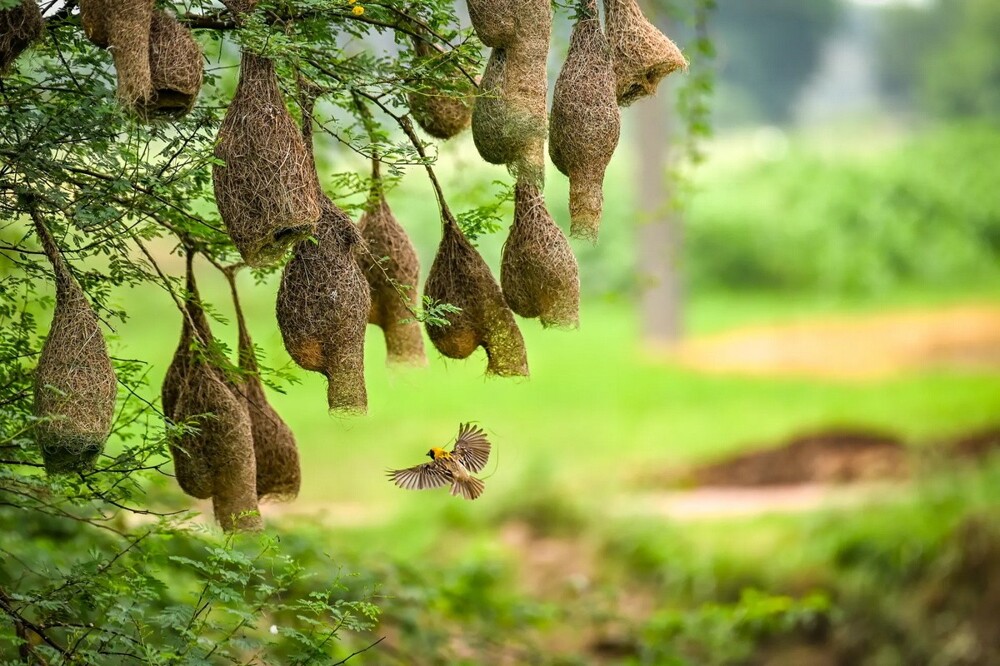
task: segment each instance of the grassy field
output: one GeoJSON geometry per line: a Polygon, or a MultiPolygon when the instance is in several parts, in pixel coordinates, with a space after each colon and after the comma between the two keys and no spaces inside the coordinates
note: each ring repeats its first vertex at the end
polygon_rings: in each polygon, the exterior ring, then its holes
{"type": "MultiPolygon", "coordinates": [[[[1000,374],[986,371],[916,371],[870,382],[701,375],[648,355],[640,348],[629,280],[634,224],[627,224],[631,183],[630,143],[625,142],[608,173],[605,229],[597,247],[576,241],[585,296],[580,331],[544,331],[533,321],[523,322],[532,376],[525,380],[485,379],[483,352],[464,362],[443,360],[429,347],[430,368],[387,369],[380,332],[370,326],[367,348],[368,416],[331,416],[326,413],[324,378],[291,367],[274,320],[275,277],[257,286],[249,275],[241,275],[241,288],[253,335],[270,367],[288,367],[302,381],[272,401],[297,434],[305,473],[298,506],[341,505],[385,513],[454,504],[440,494],[405,495],[383,480],[383,469],[416,464],[430,446],[448,442],[460,421],[479,421],[491,434],[497,449],[488,469],[488,491],[479,505],[496,505],[536,487],[595,500],[628,491],[638,473],[720,455],[829,425],[851,425],[892,431],[916,443],[1000,421],[1000,374]]],[[[788,155],[780,160],[761,152],[757,136],[731,137],[711,145],[713,160],[699,177],[700,190],[688,221],[695,241],[704,224],[724,223],[718,242],[732,249],[725,221],[742,220],[741,211],[756,210],[758,215],[738,224],[761,236],[745,251],[750,258],[763,246],[767,262],[809,261],[811,253],[782,245],[784,220],[760,214],[760,209],[780,209],[782,196],[797,206],[788,224],[831,229],[815,242],[843,248],[851,244],[877,252],[884,235],[865,218],[853,219],[854,209],[829,203],[850,200],[854,180],[841,178],[837,187],[817,189],[799,182],[795,166],[807,155],[821,178],[834,178],[822,169],[866,169],[873,158],[908,144],[896,134],[879,132],[877,142],[857,140],[833,149],[813,137],[792,137],[788,155]],[[764,166],[775,171],[776,182],[755,175],[764,166]]],[[[806,285],[800,290],[725,293],[708,286],[692,293],[686,306],[687,334],[697,336],[746,326],[973,301],[1000,302],[997,281],[965,279],[960,274],[938,292],[924,283],[856,291],[806,285]]],[[[179,336],[179,316],[164,292],[148,287],[118,297],[131,314],[112,346],[117,354],[150,362],[148,396],[155,396],[179,336]]],[[[507,178],[501,168],[485,168],[465,139],[443,146],[440,174],[457,212],[489,200],[497,189],[492,180],[507,178]]],[[[413,169],[389,198],[428,267],[438,238],[438,217],[424,175],[413,169]]],[[[202,294],[226,320],[232,311],[226,285],[210,266],[198,266],[202,294]]],[[[546,190],[552,215],[566,226],[566,179],[552,172],[546,190]]],[[[928,153],[953,144],[958,155],[985,135],[982,131],[926,141],[917,148],[928,153]]],[[[710,265],[722,247],[699,241],[692,245],[689,267],[710,265]]],[[[497,267],[504,232],[481,238],[478,245],[491,266],[497,267]]],[[[167,245],[154,248],[168,273],[179,275],[184,268],[167,245]]],[[[910,220],[895,220],[880,203],[871,215],[899,228],[914,228],[910,220]]],[[[951,205],[956,193],[931,212],[948,211],[945,227],[967,209],[951,205]]],[[[344,154],[329,153],[339,169],[366,166],[344,154]]],[[[234,326],[217,323],[215,335],[235,345],[234,326]]],[[[936,236],[918,243],[922,252],[935,253],[936,236]]],[[[900,174],[904,195],[918,177],[900,174]]],[[[904,165],[914,161],[905,151],[892,159],[904,165]]],[[[949,256],[951,245],[940,245],[939,256],[949,256]]],[[[509,220],[509,204],[499,214],[509,220]]]]}
{"type": "MultiPolygon", "coordinates": [[[[428,447],[448,441],[460,421],[475,420],[489,430],[496,445],[485,505],[522,490],[526,480],[599,496],[623,491],[638,471],[709,457],[819,427],[848,424],[888,430],[918,441],[992,423],[1000,417],[1000,376],[991,372],[924,371],[871,382],[752,378],[701,375],[646,356],[640,348],[633,313],[628,303],[585,302],[580,331],[545,331],[533,322],[523,322],[532,374],[530,380],[485,379],[483,352],[463,362],[443,360],[429,347],[429,368],[386,369],[381,334],[371,326],[367,346],[368,417],[331,416],[326,413],[324,378],[295,369],[302,382],[272,396],[276,407],[296,432],[302,453],[304,476],[300,503],[358,503],[388,511],[409,503],[438,503],[435,495],[405,496],[382,479],[384,468],[418,463],[428,447]]],[[[691,335],[726,330],[743,325],[798,320],[826,313],[884,310],[886,302],[715,295],[692,299],[689,311],[691,335]]],[[[135,298],[132,319],[118,331],[125,351],[150,361],[150,392],[153,396],[176,345],[180,317],[160,300],[135,298]]],[[[272,367],[288,364],[272,314],[274,285],[252,286],[247,278],[245,307],[255,339],[272,367]]],[[[223,284],[206,270],[201,291],[227,317],[230,310],[223,284]]],[[[956,296],[901,296],[893,306],[962,300],[956,296]]],[[[215,335],[234,344],[234,330],[219,324],[215,335]]]]}
{"type": "MultiPolygon", "coordinates": [[[[546,331],[533,321],[522,321],[532,376],[522,380],[486,379],[483,352],[463,362],[444,360],[428,345],[429,368],[387,369],[380,331],[369,327],[366,365],[369,415],[329,416],[323,377],[294,368],[283,348],[274,317],[275,277],[256,285],[249,274],[239,276],[244,309],[266,365],[289,370],[299,381],[270,397],[299,439],[303,476],[301,496],[289,506],[264,508],[285,556],[346,575],[334,596],[374,599],[384,614],[377,631],[348,637],[343,656],[387,635],[380,647],[351,661],[362,664],[656,664],[833,663],[828,661],[747,662],[776,635],[813,645],[808,625],[817,618],[831,628],[823,640],[846,664],[976,663],[948,661],[952,634],[969,638],[956,623],[983,617],[992,627],[1000,607],[964,607],[981,585],[949,579],[969,554],[1000,546],[1000,535],[977,531],[976,515],[995,525],[1000,505],[1000,458],[977,469],[943,467],[885,491],[874,504],[796,513],[684,522],[636,509],[651,491],[651,474],[835,425],[891,432],[917,446],[1000,422],[1000,372],[989,368],[912,370],[871,381],[700,374],[641,346],[629,278],[634,226],[626,225],[629,176],[619,160],[608,180],[608,231],[597,248],[578,244],[585,291],[579,331],[546,331]],[[386,482],[383,470],[423,462],[427,448],[450,442],[460,421],[482,423],[495,443],[482,500],[466,503],[441,492],[407,493],[386,482]],[[594,643],[610,635],[621,649],[620,658],[602,658],[594,643]],[[930,635],[926,650],[906,651],[930,635]],[[857,645],[870,659],[854,658],[857,645]]],[[[800,289],[722,292],[704,284],[692,290],[685,308],[687,335],[696,337],[748,327],[966,303],[1000,304],[997,281],[957,274],[938,290],[921,281],[856,290],[805,285],[800,289]]],[[[112,355],[148,362],[146,398],[155,399],[180,335],[180,315],[164,292],[150,285],[114,296],[130,316],[110,340],[112,355]]],[[[428,266],[437,237],[437,213],[420,178],[410,179],[390,198],[428,266]]],[[[826,244],[781,245],[785,219],[768,211],[770,234],[761,223],[745,234],[766,265],[793,257],[804,267],[826,244]]],[[[705,196],[720,203],[718,234],[691,246],[707,255],[715,242],[730,243],[726,220],[744,221],[742,195],[755,187],[772,193],[769,177],[751,178],[743,190],[729,192],[724,169],[705,196]]],[[[213,332],[231,346],[236,342],[228,287],[214,268],[198,265],[201,294],[219,317],[213,332]]],[[[476,167],[476,183],[463,182],[472,158],[460,149],[443,173],[447,189],[467,195],[456,210],[482,201],[494,174],[476,167]]],[[[860,229],[838,248],[868,247],[867,223],[848,208],[831,234],[860,229]]],[[[555,217],[565,224],[565,180],[556,177],[547,191],[555,217]]],[[[160,243],[153,248],[169,275],[181,275],[184,266],[160,243]]],[[[504,233],[481,239],[482,253],[495,268],[504,233]]],[[[825,228],[822,201],[801,210],[798,218],[825,228]]],[[[175,506],[211,510],[174,490],[167,498],[175,506]]],[[[332,594],[318,578],[293,594],[332,594]]],[[[950,251],[929,241],[923,252],[950,251]]]]}

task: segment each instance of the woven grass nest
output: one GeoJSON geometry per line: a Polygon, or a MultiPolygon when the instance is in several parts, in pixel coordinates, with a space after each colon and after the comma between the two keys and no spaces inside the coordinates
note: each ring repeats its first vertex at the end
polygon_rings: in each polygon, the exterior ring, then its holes
{"type": "Polygon", "coordinates": [[[472,24],[477,36],[484,45],[493,48],[506,48],[530,38],[532,34],[537,34],[544,29],[547,37],[547,25],[551,23],[551,6],[548,0],[523,0],[519,2],[514,0],[467,0],[467,7],[472,24]]]}
{"type": "MultiPolygon", "coordinates": [[[[410,111],[417,124],[432,137],[444,140],[450,139],[468,128],[471,122],[475,88],[460,70],[455,69],[447,75],[461,95],[443,94],[435,88],[422,89],[408,93],[407,98],[410,111]]],[[[436,54],[438,63],[433,69],[440,69],[448,64],[442,61],[437,51],[423,41],[413,38],[414,52],[429,63],[434,63],[436,54]]]]}
{"type": "Polygon", "coordinates": [[[472,126],[474,142],[481,157],[489,163],[508,165],[512,172],[522,177],[540,181],[543,175],[537,171],[544,156],[541,147],[544,143],[546,131],[546,74],[544,58],[531,57],[516,49],[493,49],[485,68],[473,111],[472,126]]]}
{"type": "Polygon", "coordinates": [[[185,428],[172,436],[169,445],[178,483],[185,493],[198,498],[212,498],[215,517],[224,530],[257,530],[263,526],[258,507],[257,475],[253,428],[246,402],[222,369],[224,363],[214,345],[210,328],[201,306],[189,255],[188,259],[185,309],[180,342],[165,376],[161,391],[161,399],[165,415],[174,423],[184,424],[185,428]]]}
{"type": "Polygon", "coordinates": [[[182,26],[172,14],[157,9],[153,14],[151,24],[149,54],[152,96],[150,101],[143,113],[147,115],[181,117],[192,109],[202,86],[204,70],[202,49],[189,30],[182,26]]]}
{"type": "Polygon", "coordinates": [[[189,31],[168,12],[154,9],[153,0],[134,0],[124,3],[113,0],[80,0],[81,23],[89,40],[97,46],[111,50],[117,76],[117,97],[123,106],[132,110],[141,118],[148,119],[160,116],[176,117],[184,115],[192,108],[202,85],[204,64],[201,49],[189,31]]]}
{"type": "Polygon", "coordinates": [[[97,318],[78,283],[69,271],[52,237],[39,216],[34,222],[44,251],[52,265],[56,284],[56,303],[51,325],[34,374],[33,413],[39,420],[34,427],[34,437],[40,448],[47,472],[56,473],[82,471],[92,468],[103,449],[112,427],[117,390],[116,377],[97,318]]]}
{"type": "Polygon", "coordinates": [[[605,14],[605,31],[611,50],[616,80],[617,99],[620,106],[626,106],[643,97],[654,94],[661,80],[670,73],[687,68],[687,62],[680,50],[674,43],[647,20],[635,0],[604,0],[605,14]]]}
{"type": "Polygon", "coordinates": [[[286,108],[280,92],[273,62],[248,52],[242,56],[239,82],[220,129],[215,153],[226,165],[213,165],[213,181],[216,201],[225,226],[245,262],[251,266],[267,265],[279,259],[291,245],[310,236],[316,231],[321,209],[312,163],[298,128],[286,108]]]}
{"type": "Polygon", "coordinates": [[[565,236],[548,213],[543,196],[537,185],[530,183],[518,183],[515,188],[515,215],[510,234],[504,246],[501,264],[501,284],[504,296],[512,311],[523,317],[538,318],[545,327],[578,327],[580,286],[577,262],[565,236]]]}
{"type": "Polygon", "coordinates": [[[616,98],[616,80],[609,47],[600,26],[595,0],[585,0],[581,8],[581,15],[573,30],[568,55],[555,85],[549,125],[549,153],[553,164],[570,180],[570,196],[571,234],[596,241],[602,215],[604,175],[620,137],[620,115],[616,98]]]}
{"type": "Polygon", "coordinates": [[[301,470],[297,444],[293,433],[267,399],[261,379],[253,342],[246,323],[234,281],[230,274],[230,281],[239,333],[238,349],[240,376],[234,387],[236,392],[245,402],[251,424],[254,453],[256,464],[256,490],[258,498],[282,501],[290,500],[297,496],[301,485],[301,470]]]}
{"type": "Polygon", "coordinates": [[[349,216],[331,201],[325,200],[314,242],[308,241],[297,244],[292,258],[284,267],[277,303],[277,319],[286,350],[297,364],[304,369],[324,374],[328,382],[328,405],[331,410],[364,413],[367,409],[364,369],[364,337],[371,306],[369,286],[358,264],[357,255],[362,240],[349,216]]]}
{"type": "Polygon", "coordinates": [[[154,5],[153,0],[133,0],[129,2],[119,2],[115,0],[79,0],[81,21],[88,39],[101,48],[108,48],[112,55],[117,77],[117,96],[121,104],[128,108],[143,108],[149,103],[152,96],[152,80],[150,66],[150,34],[154,5]]]}
{"type": "Polygon", "coordinates": [[[493,278],[486,263],[465,237],[449,211],[443,209],[443,236],[426,282],[424,294],[436,302],[447,303],[462,308],[460,312],[446,315],[449,325],[443,326],[428,323],[426,329],[433,344],[444,356],[457,359],[466,358],[482,345],[488,357],[487,374],[503,376],[528,376],[527,355],[522,335],[497,283],[493,278]]]}
{"type": "Polygon", "coordinates": [[[20,4],[8,9],[0,11],[0,74],[6,73],[17,58],[33,42],[42,36],[44,29],[44,21],[39,6],[35,0],[21,0],[20,4]]]}
{"type": "Polygon", "coordinates": [[[532,1],[522,10],[533,19],[518,22],[516,37],[505,46],[493,49],[484,71],[473,111],[472,126],[474,142],[482,158],[487,162],[506,165],[521,180],[531,180],[539,183],[543,180],[544,149],[546,126],[547,60],[552,17],[549,3],[532,1]]]}
{"type": "Polygon", "coordinates": [[[424,365],[426,361],[422,332],[419,323],[411,319],[418,305],[419,297],[417,288],[419,276],[419,260],[415,249],[405,231],[393,214],[385,198],[376,158],[373,167],[373,184],[366,210],[359,222],[358,228],[368,247],[359,254],[359,261],[370,288],[371,308],[368,321],[384,330],[388,363],[424,365]]]}
{"type": "Polygon", "coordinates": [[[371,293],[358,261],[363,240],[349,216],[322,192],[312,156],[312,100],[303,105],[303,133],[309,162],[311,187],[320,199],[322,212],[314,240],[300,242],[295,248],[293,257],[284,267],[277,300],[276,313],[285,348],[296,363],[304,369],[324,374],[328,382],[328,405],[330,410],[363,413],[368,409],[364,372],[364,351],[365,331],[371,310],[371,293]]]}

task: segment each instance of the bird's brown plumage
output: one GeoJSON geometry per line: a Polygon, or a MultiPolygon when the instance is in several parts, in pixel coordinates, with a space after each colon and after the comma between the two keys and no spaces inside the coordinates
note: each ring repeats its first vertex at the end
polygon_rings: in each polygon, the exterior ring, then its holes
{"type": "Polygon", "coordinates": [[[388,476],[397,486],[405,489],[418,490],[440,487],[451,483],[451,495],[460,495],[468,499],[475,499],[483,492],[484,483],[471,475],[482,470],[488,461],[491,446],[484,431],[477,426],[467,423],[461,425],[451,452],[433,448],[428,454],[433,458],[430,462],[403,469],[388,471],[388,476]]]}

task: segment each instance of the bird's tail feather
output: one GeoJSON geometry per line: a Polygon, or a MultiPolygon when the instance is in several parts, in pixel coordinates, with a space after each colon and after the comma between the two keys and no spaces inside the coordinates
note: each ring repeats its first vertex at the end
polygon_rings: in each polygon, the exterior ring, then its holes
{"type": "Polygon", "coordinates": [[[456,479],[453,483],[451,489],[451,493],[454,497],[460,495],[466,499],[473,500],[479,497],[482,493],[484,489],[484,483],[480,480],[471,476],[464,480],[460,480],[456,479]]]}

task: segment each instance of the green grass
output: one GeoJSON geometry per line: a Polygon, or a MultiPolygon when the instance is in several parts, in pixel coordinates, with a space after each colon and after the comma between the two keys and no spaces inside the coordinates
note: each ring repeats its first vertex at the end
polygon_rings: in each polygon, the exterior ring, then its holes
{"type": "MultiPolygon", "coordinates": [[[[441,493],[404,494],[383,479],[383,469],[419,463],[428,447],[448,442],[460,421],[477,420],[490,432],[497,451],[488,467],[488,491],[479,505],[500,504],[523,490],[525,477],[572,492],[585,488],[595,498],[628,490],[629,480],[642,472],[771,442],[798,432],[838,423],[886,429],[918,441],[993,423],[1000,417],[1000,374],[985,372],[918,372],[870,382],[753,378],[698,374],[643,355],[631,309],[626,303],[584,302],[580,331],[543,331],[534,321],[523,322],[532,374],[530,380],[485,379],[483,352],[463,362],[443,360],[429,347],[430,368],[397,370],[385,368],[381,334],[371,326],[367,346],[369,413],[366,417],[331,416],[326,413],[324,378],[295,369],[302,382],[271,398],[297,435],[303,462],[302,504],[345,503],[389,513],[413,506],[440,509],[452,500],[441,493]]],[[[741,324],[795,320],[824,313],[871,311],[874,303],[722,296],[693,298],[688,315],[693,334],[727,329],[741,324]]],[[[158,294],[155,298],[129,298],[133,318],[120,329],[121,355],[138,356],[152,363],[150,393],[154,396],[179,336],[179,317],[158,294]]],[[[273,317],[274,285],[252,286],[247,275],[244,291],[251,329],[270,366],[288,364],[273,317]]],[[[202,292],[225,316],[231,311],[223,284],[203,270],[202,292]]],[[[232,327],[215,326],[215,335],[234,343],[232,327]]],[[[902,296],[901,305],[916,304],[917,297],[902,296]]]]}

